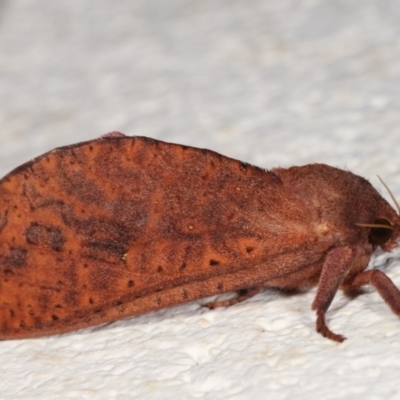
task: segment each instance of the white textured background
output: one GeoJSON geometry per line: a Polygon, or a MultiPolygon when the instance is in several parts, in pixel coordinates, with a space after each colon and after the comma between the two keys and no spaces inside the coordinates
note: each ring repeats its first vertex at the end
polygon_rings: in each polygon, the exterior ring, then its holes
{"type": "MultiPolygon", "coordinates": [[[[208,148],[265,167],[322,162],[350,169],[366,177],[381,188],[375,174],[381,175],[400,199],[400,3],[395,0],[303,0],[96,0],[0,0],[0,175],[27,160],[57,146],[93,138],[112,130],[208,148]]],[[[97,328],[43,339],[0,342],[0,399],[315,399],[400,399],[400,321],[373,291],[351,301],[338,294],[328,314],[330,328],[349,337],[340,346],[315,333],[315,317],[310,308],[314,292],[289,297],[274,291],[266,291],[232,308],[212,311],[200,307],[201,301],[97,328]]],[[[400,286],[400,252],[375,258],[375,262],[400,286]]]]}

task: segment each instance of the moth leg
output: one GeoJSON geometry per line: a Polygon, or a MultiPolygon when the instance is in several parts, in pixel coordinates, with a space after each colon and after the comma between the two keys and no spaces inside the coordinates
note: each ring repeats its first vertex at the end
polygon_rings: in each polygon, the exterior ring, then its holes
{"type": "Polygon", "coordinates": [[[113,131],[106,134],[104,134],[98,139],[107,138],[111,138],[126,137],[126,135],[117,131],[113,131]]]}
{"type": "Polygon", "coordinates": [[[386,303],[396,315],[400,315],[400,291],[394,284],[389,277],[386,276],[382,271],[378,270],[370,270],[368,271],[364,271],[355,276],[354,280],[347,284],[346,284],[345,289],[350,288],[358,288],[358,287],[370,284],[374,287],[386,303]]]}
{"type": "Polygon", "coordinates": [[[354,251],[349,247],[338,247],[331,250],[328,254],[325,260],[319,281],[316,296],[312,305],[312,309],[316,311],[317,315],[316,330],[325,337],[337,342],[342,342],[346,339],[344,336],[336,334],[329,329],[326,323],[325,315],[346,273],[351,266],[352,261],[354,257],[354,251]]]}
{"type": "Polygon", "coordinates": [[[206,306],[211,309],[213,309],[219,307],[225,307],[229,306],[234,305],[247,299],[252,297],[260,292],[263,288],[264,287],[255,287],[247,289],[242,289],[238,291],[237,292],[237,296],[231,299],[226,300],[222,301],[217,301],[208,303],[204,306],[206,306]]]}

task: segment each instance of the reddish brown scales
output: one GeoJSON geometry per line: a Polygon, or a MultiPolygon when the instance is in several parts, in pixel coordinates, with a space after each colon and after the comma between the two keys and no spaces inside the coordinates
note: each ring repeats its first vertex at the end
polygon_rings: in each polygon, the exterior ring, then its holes
{"type": "Polygon", "coordinates": [[[400,314],[400,293],[382,272],[363,272],[378,243],[375,236],[385,237],[380,247],[387,251],[397,246],[396,240],[400,233],[398,215],[366,180],[349,172],[319,164],[266,171],[210,151],[166,143],[146,138],[132,138],[115,133],[100,139],[54,150],[14,170],[0,181],[0,338],[19,338],[65,332],[229,291],[240,291],[239,297],[228,302],[212,303],[210,307],[233,304],[252,296],[264,287],[301,288],[319,284],[313,307],[317,312],[317,329],[325,336],[338,341],[344,339],[328,330],[324,317],[338,287],[348,290],[355,286],[373,284],[396,314],[400,314]],[[375,224],[379,221],[381,227],[363,227],[356,224],[375,224]]]}

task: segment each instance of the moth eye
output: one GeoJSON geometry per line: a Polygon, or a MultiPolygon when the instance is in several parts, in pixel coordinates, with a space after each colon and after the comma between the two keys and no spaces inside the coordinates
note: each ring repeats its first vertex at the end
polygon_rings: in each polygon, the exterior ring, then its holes
{"type": "MultiPolygon", "coordinates": [[[[382,228],[372,227],[370,231],[369,240],[372,245],[381,245],[385,243],[392,237],[393,229],[389,228],[388,229],[382,228]]],[[[391,228],[391,225],[388,220],[382,219],[377,219],[374,224],[387,225],[391,228]]]]}

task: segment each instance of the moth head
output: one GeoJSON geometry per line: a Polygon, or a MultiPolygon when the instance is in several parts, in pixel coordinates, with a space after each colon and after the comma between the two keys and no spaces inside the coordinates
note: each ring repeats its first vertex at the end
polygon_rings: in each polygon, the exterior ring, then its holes
{"type": "MultiPolygon", "coordinates": [[[[392,238],[394,231],[395,227],[392,222],[385,218],[378,218],[372,223],[356,223],[357,226],[363,227],[370,228],[369,238],[369,242],[374,246],[384,246],[392,238]]],[[[392,200],[396,206],[399,216],[400,214],[400,206],[392,192],[382,179],[378,175],[378,177],[388,192],[392,200]]],[[[397,244],[393,244],[388,247],[387,251],[394,247],[397,247],[397,244]]]]}

